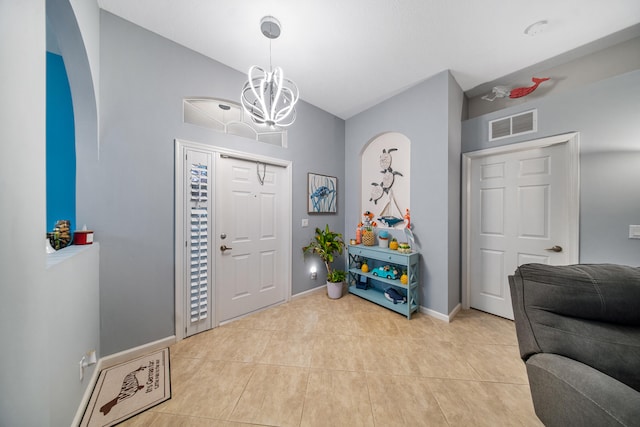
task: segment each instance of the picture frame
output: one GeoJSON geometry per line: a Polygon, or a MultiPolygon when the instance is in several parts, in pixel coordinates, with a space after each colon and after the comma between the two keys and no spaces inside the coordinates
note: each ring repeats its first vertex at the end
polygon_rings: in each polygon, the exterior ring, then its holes
{"type": "Polygon", "coordinates": [[[337,197],[338,199],[337,177],[329,176],[310,172],[308,175],[308,183],[307,210],[309,214],[337,214],[337,197]]]}

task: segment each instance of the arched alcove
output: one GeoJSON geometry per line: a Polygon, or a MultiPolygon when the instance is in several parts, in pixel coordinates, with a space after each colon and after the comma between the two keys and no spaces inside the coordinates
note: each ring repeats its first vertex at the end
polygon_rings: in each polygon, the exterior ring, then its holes
{"type": "Polygon", "coordinates": [[[83,209],[83,202],[86,198],[86,194],[91,191],[92,179],[91,175],[98,157],[98,113],[96,92],[85,45],[73,8],[68,0],[47,0],[46,9],[48,33],[54,37],[67,73],[72,99],[75,130],[76,170],[76,216],[79,223],[86,223],[90,221],[83,209]]]}
{"type": "Polygon", "coordinates": [[[408,137],[401,133],[395,132],[385,132],[371,139],[364,147],[361,154],[361,212],[369,211],[373,214],[378,226],[391,228],[404,226],[403,219],[407,209],[410,209],[410,181],[411,143],[408,137]]]}

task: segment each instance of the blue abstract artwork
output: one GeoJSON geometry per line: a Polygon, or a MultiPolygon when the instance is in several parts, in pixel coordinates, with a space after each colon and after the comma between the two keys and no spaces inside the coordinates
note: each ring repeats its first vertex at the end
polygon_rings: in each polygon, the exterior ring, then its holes
{"type": "Polygon", "coordinates": [[[329,176],[321,175],[312,173],[308,173],[308,213],[337,213],[337,178],[329,176]]]}

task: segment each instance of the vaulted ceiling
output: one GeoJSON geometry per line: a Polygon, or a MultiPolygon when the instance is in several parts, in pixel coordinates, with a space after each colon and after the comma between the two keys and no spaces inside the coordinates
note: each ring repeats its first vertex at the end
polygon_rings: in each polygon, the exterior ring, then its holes
{"type": "Polygon", "coordinates": [[[297,82],[303,100],[345,119],[448,68],[464,91],[554,57],[640,23],[640,0],[540,0],[536,1],[512,0],[213,0],[97,0],[101,8],[171,40],[245,73],[251,65],[269,66],[269,42],[260,31],[260,21],[265,16],[273,14],[282,24],[282,35],[271,43],[273,65],[283,67],[286,76],[297,82]],[[534,36],[524,34],[528,26],[542,19],[548,22],[543,31],[534,36]]]}

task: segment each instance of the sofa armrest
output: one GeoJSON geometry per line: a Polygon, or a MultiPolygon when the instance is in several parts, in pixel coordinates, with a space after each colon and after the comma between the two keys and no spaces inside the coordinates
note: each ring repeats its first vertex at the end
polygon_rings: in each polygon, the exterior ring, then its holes
{"type": "Polygon", "coordinates": [[[638,426],[640,422],[640,392],[589,366],[560,355],[542,353],[531,356],[526,363],[532,397],[536,414],[547,427],[558,426],[568,427],[573,426],[638,426]]]}

